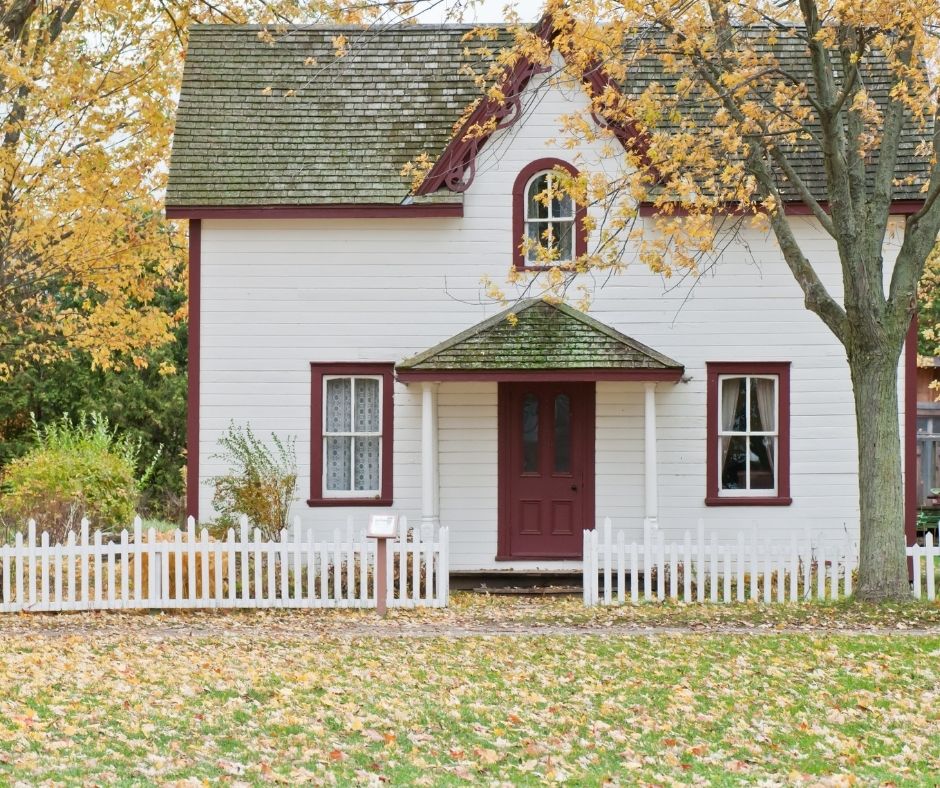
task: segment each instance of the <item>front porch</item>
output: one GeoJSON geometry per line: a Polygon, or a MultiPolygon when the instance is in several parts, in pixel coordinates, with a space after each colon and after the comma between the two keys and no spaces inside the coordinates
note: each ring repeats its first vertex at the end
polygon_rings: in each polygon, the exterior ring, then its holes
{"type": "Polygon", "coordinates": [[[449,525],[452,536],[452,570],[459,573],[580,572],[583,529],[594,527],[599,516],[627,516],[641,528],[644,520],[654,523],[658,520],[657,391],[681,381],[683,367],[675,361],[572,308],[529,299],[396,366],[397,380],[420,393],[420,450],[421,524],[426,530],[449,525]]]}

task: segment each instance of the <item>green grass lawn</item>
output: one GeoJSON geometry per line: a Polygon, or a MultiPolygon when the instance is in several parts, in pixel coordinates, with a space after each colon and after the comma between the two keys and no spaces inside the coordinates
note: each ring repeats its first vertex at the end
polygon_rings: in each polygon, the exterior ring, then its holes
{"type": "Polygon", "coordinates": [[[257,783],[265,781],[424,784],[568,781],[579,784],[692,782],[812,784],[854,776],[863,783],[932,784],[940,773],[940,637],[773,634],[760,637],[724,634],[449,637],[414,638],[260,633],[233,617],[227,633],[210,636],[146,633],[156,616],[126,629],[42,637],[15,631],[0,635],[0,783],[49,781],[147,783],[183,780],[257,783]]]}

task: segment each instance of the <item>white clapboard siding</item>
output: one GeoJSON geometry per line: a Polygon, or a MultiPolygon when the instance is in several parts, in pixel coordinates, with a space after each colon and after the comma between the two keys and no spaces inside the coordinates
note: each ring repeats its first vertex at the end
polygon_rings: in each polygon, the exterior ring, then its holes
{"type": "MultiPolygon", "coordinates": [[[[599,529],[584,531],[583,598],[586,605],[677,599],[687,602],[723,603],[753,601],[767,604],[816,600],[836,600],[853,595],[853,574],[857,566],[857,543],[847,540],[814,543],[809,532],[783,539],[758,542],[754,528],[749,539],[740,531],[730,540],[724,542],[718,529],[707,533],[703,520],[698,521],[694,539],[691,529],[684,531],[680,540],[669,540],[649,519],[643,523],[642,542],[630,541],[624,529],[614,530],[611,518],[605,518],[599,529]]],[[[906,548],[913,565],[912,593],[916,598],[937,599],[937,574],[940,569],[940,549],[929,532],[922,544],[906,548]]]]}
{"type": "MultiPolygon", "coordinates": [[[[506,261],[519,240],[513,237],[513,184],[520,171],[538,157],[559,157],[586,173],[615,170],[623,157],[611,157],[606,139],[567,139],[559,131],[565,117],[588,106],[584,91],[574,83],[526,95],[520,121],[496,132],[482,151],[459,217],[399,219],[203,219],[201,238],[201,318],[198,461],[201,482],[225,471],[217,443],[233,421],[250,424],[257,434],[299,435],[298,489],[309,489],[310,360],[388,362],[412,356],[497,313],[502,304],[478,297],[483,276],[503,284],[508,301],[542,292],[538,281],[505,282],[506,261]]],[[[656,385],[660,519],[691,524],[715,511],[704,504],[706,464],[687,460],[706,454],[706,363],[717,359],[792,361],[790,392],[795,414],[791,422],[791,487],[800,491],[789,507],[769,507],[761,515],[762,534],[788,539],[794,523],[813,522],[817,536],[833,537],[858,515],[857,449],[854,406],[845,356],[833,334],[805,308],[804,297],[772,236],[763,228],[743,225],[723,247],[717,275],[666,282],[644,264],[629,265],[601,285],[588,273],[577,278],[590,292],[592,316],[680,361],[687,371],[683,383],[656,385]]],[[[442,382],[438,397],[439,498],[441,518],[451,529],[454,569],[478,570],[578,568],[574,562],[498,562],[498,388],[496,382],[442,382]]],[[[643,384],[636,381],[599,381],[596,386],[596,511],[612,515],[616,522],[641,521],[643,510],[643,384]]],[[[420,460],[421,402],[420,387],[397,383],[394,392],[394,498],[399,509],[413,519],[422,511],[420,460]]],[[[833,294],[841,293],[841,268],[835,243],[812,217],[794,217],[793,232],[833,294]]],[[[722,514],[726,531],[747,530],[752,516],[750,507],[728,507],[722,514]]],[[[325,541],[337,518],[341,523],[348,510],[307,512],[325,541]]],[[[211,515],[212,485],[200,483],[200,512],[211,515]]],[[[887,243],[884,252],[887,278],[899,243],[887,243]]],[[[606,206],[601,201],[588,209],[600,226],[606,206]]],[[[598,229],[588,243],[592,250],[601,240],[598,229]]]]}
{"type": "MultiPolygon", "coordinates": [[[[344,535],[337,530],[332,541],[319,540],[296,519],[292,530],[282,530],[277,541],[264,540],[259,529],[251,529],[243,517],[238,530],[229,529],[224,541],[215,541],[190,518],[186,530],[157,535],[152,527],[144,535],[140,519],[136,518],[131,533],[124,529],[116,542],[96,530],[92,535],[87,520],[81,522],[79,537],[70,531],[63,543],[51,544],[47,532],[37,535],[35,522],[28,522],[25,536],[18,531],[13,544],[0,547],[0,612],[31,612],[144,608],[159,609],[376,607],[376,543],[349,519],[344,535]]],[[[422,534],[401,518],[401,532],[387,543],[389,607],[442,607],[449,603],[449,531],[445,526],[422,534]]]]}

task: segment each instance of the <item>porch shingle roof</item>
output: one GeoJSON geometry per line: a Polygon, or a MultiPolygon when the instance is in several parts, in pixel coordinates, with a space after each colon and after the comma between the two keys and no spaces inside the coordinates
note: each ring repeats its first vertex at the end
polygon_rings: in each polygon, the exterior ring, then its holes
{"type": "Polygon", "coordinates": [[[684,367],[678,362],[565,304],[556,304],[540,299],[528,299],[397,365],[396,370],[401,373],[464,371],[523,372],[558,370],[572,371],[607,370],[665,372],[680,375],[684,367]]]}

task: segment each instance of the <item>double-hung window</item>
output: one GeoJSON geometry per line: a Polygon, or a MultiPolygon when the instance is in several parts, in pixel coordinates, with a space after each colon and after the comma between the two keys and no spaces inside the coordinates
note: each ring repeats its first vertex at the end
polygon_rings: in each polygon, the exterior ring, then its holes
{"type": "Polygon", "coordinates": [[[729,504],[790,504],[789,489],[789,363],[713,363],[708,365],[708,421],[707,503],[714,505],[729,504]]]}
{"type": "Polygon", "coordinates": [[[311,457],[311,505],[391,504],[391,462],[392,376],[391,365],[359,364],[358,363],[313,365],[311,457]]]}

